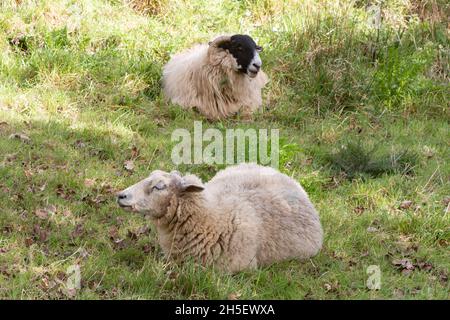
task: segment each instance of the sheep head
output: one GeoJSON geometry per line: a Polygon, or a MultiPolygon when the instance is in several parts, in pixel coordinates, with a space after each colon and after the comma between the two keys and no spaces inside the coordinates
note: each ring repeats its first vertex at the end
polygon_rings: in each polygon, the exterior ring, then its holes
{"type": "Polygon", "coordinates": [[[245,74],[252,78],[256,77],[261,68],[262,64],[259,54],[262,50],[262,47],[257,45],[251,36],[237,34],[232,36],[221,36],[209,43],[210,48],[208,52],[211,62],[216,65],[220,63],[226,67],[230,68],[237,72],[245,74]],[[228,56],[231,59],[227,59],[227,54],[228,56]]]}
{"type": "Polygon", "coordinates": [[[120,207],[126,210],[150,215],[150,217],[157,219],[162,217],[166,214],[174,199],[198,192],[202,191],[204,187],[200,179],[193,175],[181,176],[181,174],[175,171],[169,173],[157,170],[151,173],[148,177],[122,191],[117,194],[117,201],[120,207]]]}

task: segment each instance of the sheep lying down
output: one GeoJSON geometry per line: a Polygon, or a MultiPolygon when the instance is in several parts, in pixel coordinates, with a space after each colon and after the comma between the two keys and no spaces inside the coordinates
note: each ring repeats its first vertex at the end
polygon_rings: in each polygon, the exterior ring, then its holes
{"type": "Polygon", "coordinates": [[[252,114],[262,103],[261,91],[269,79],[261,69],[262,64],[259,54],[263,48],[258,46],[249,35],[234,35],[230,36],[221,36],[215,39],[208,44],[202,44],[175,55],[163,68],[163,91],[166,99],[185,108],[195,108],[210,120],[222,119],[241,111],[243,118],[250,119],[252,114]]]}
{"type": "Polygon", "coordinates": [[[118,204],[124,209],[148,215],[156,226],[160,244],[165,254],[178,263],[191,259],[204,265],[213,265],[221,270],[232,273],[245,269],[251,269],[287,259],[305,259],[316,255],[322,246],[323,234],[321,225],[317,212],[302,187],[293,179],[269,167],[265,167],[254,164],[240,164],[221,171],[205,185],[196,175],[181,176],[178,172],[153,171],[149,177],[118,193],[117,198],[118,204]]]}

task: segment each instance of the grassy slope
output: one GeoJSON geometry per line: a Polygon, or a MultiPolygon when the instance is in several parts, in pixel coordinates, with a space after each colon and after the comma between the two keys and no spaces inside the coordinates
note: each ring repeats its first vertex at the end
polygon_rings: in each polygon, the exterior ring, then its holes
{"type": "MultiPolygon", "coordinates": [[[[74,294],[76,298],[226,298],[234,295],[243,298],[345,298],[448,298],[449,242],[449,217],[442,200],[449,195],[448,35],[433,15],[405,20],[410,11],[403,1],[387,1],[384,7],[385,16],[378,40],[375,32],[367,27],[364,4],[330,0],[280,4],[274,1],[222,1],[218,6],[205,1],[155,1],[155,15],[141,15],[119,1],[90,1],[24,1],[20,7],[13,1],[4,1],[0,11],[0,222],[0,298],[49,298],[72,297],[64,288],[67,267],[80,264],[82,276],[82,289],[74,294]],[[159,83],[161,68],[172,53],[221,33],[250,32],[265,49],[262,57],[271,82],[265,92],[266,106],[249,125],[234,119],[212,124],[203,123],[204,128],[279,128],[282,141],[281,169],[301,182],[318,208],[325,231],[324,249],[317,257],[304,263],[286,262],[256,271],[226,276],[191,266],[177,267],[163,259],[152,229],[139,235],[140,228],[150,222],[120,211],[114,203],[113,192],[129,185],[155,169],[174,169],[170,156],[172,131],[176,128],[193,128],[193,120],[202,120],[200,116],[163,103],[159,83]],[[380,143],[384,149],[407,147],[419,155],[414,175],[394,174],[348,180],[331,168],[326,156],[348,137],[361,137],[368,144],[380,143]],[[366,288],[366,267],[378,264],[382,273],[381,291],[371,291],[366,288]],[[402,273],[391,261],[408,258],[416,267],[410,274],[402,273]],[[32,140],[9,139],[10,134],[25,133],[32,140]],[[135,170],[127,172],[122,164],[132,158],[135,170]],[[403,200],[414,201],[409,209],[398,209],[403,200]],[[42,220],[35,212],[46,215],[42,220]]],[[[202,165],[177,168],[198,174],[207,181],[220,167],[202,165]]]]}

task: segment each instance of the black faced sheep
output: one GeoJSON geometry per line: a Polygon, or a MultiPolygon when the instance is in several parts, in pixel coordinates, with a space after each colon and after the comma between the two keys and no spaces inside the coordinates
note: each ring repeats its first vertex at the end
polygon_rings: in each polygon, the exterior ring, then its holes
{"type": "Polygon", "coordinates": [[[191,259],[205,265],[213,265],[224,271],[233,273],[248,268],[254,268],[286,259],[304,259],[314,256],[321,249],[323,236],[321,224],[316,211],[302,187],[293,179],[271,168],[252,164],[241,164],[221,171],[205,185],[194,175],[182,176],[177,172],[153,171],[149,177],[118,193],[118,204],[124,209],[147,214],[156,224],[160,244],[165,254],[177,262],[181,262],[191,259]]]}
{"type": "Polygon", "coordinates": [[[262,64],[259,54],[262,48],[256,44],[252,38],[246,35],[235,35],[231,36],[220,36],[208,44],[198,45],[184,52],[177,54],[163,67],[163,91],[166,98],[185,108],[197,108],[203,115],[212,120],[222,119],[236,113],[241,110],[244,118],[249,119],[251,115],[262,103],[261,91],[268,80],[266,75],[261,69],[262,64]]]}

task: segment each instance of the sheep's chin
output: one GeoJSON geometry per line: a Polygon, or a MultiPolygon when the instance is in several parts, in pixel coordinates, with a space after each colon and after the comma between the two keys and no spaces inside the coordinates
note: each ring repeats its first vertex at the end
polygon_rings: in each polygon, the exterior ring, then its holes
{"type": "Polygon", "coordinates": [[[253,72],[249,70],[247,73],[247,75],[251,78],[255,78],[258,74],[258,72],[253,72]]]}
{"type": "Polygon", "coordinates": [[[129,212],[138,212],[134,206],[124,206],[122,205],[120,206],[122,210],[129,212]]]}

